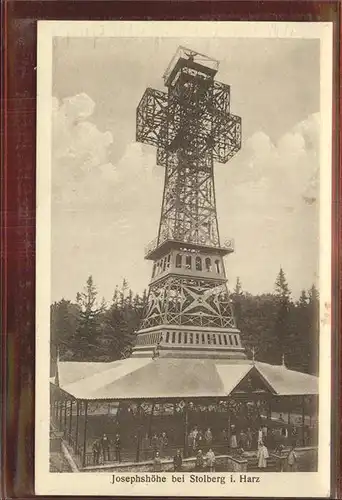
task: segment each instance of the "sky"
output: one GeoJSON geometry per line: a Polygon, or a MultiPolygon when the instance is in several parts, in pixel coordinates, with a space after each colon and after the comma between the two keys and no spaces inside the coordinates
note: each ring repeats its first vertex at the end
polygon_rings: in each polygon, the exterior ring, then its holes
{"type": "Polygon", "coordinates": [[[162,76],[178,46],[182,45],[218,59],[221,63],[216,79],[231,86],[231,112],[242,117],[242,147],[240,152],[226,164],[215,164],[215,186],[221,240],[231,238],[235,239],[235,253],[225,258],[228,287],[233,288],[239,275],[244,290],[255,294],[273,291],[275,278],[281,266],[285,272],[294,297],[318,281],[319,139],[320,134],[319,41],[306,39],[152,38],[59,38],[54,39],[53,61],[52,162],[52,300],[68,299],[75,300],[76,293],[82,289],[88,276],[92,275],[100,295],[110,302],[115,286],[125,278],[135,293],[148,287],[153,263],[144,259],[144,247],[157,235],[164,178],[163,167],[156,167],[156,148],[135,142],[136,108],[147,86],[165,91],[162,76]]]}

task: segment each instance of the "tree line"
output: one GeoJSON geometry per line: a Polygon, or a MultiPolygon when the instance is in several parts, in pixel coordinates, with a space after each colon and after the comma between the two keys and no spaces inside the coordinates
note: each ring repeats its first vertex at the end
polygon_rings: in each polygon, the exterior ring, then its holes
{"type": "MultiPolygon", "coordinates": [[[[317,374],[318,368],[319,296],[317,289],[314,284],[309,290],[303,290],[298,300],[293,300],[284,272],[281,268],[276,279],[273,293],[254,295],[245,291],[238,277],[231,299],[237,325],[241,332],[242,340],[249,356],[257,360],[275,364],[285,361],[287,367],[305,372],[317,374]]],[[[135,343],[135,339],[147,300],[146,290],[141,294],[134,294],[127,281],[123,280],[120,286],[116,285],[110,305],[100,299],[92,277],[90,275],[82,292],[77,293],[76,300],[72,301],[63,299],[51,305],[51,361],[55,360],[58,354],[60,359],[66,361],[100,361],[105,362],[128,357],[135,343]]]]}

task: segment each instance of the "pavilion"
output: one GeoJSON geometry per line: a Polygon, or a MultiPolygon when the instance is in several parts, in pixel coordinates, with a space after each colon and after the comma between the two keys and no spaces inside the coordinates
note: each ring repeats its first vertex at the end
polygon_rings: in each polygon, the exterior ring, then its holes
{"type": "MultiPolygon", "coordinates": [[[[231,414],[230,410],[234,404],[257,404],[262,414],[271,419],[273,406],[289,411],[301,408],[301,434],[300,441],[304,444],[305,417],[315,413],[318,390],[318,377],[288,369],[284,364],[279,366],[250,360],[231,361],[205,358],[132,358],[106,363],[58,362],[55,377],[51,379],[51,416],[55,426],[60,430],[73,449],[75,455],[79,455],[83,466],[91,464],[91,448],[89,442],[100,436],[93,433],[91,427],[96,418],[96,406],[108,407],[108,418],[110,422],[117,420],[118,409],[124,408],[132,409],[131,433],[139,432],[141,438],[144,433],[151,434],[154,422],[158,417],[153,411],[157,406],[170,405],[177,409],[178,413],[176,423],[181,429],[182,438],[178,440],[177,447],[181,446],[187,455],[187,435],[190,429],[196,404],[213,410],[207,417],[207,425],[215,426],[214,417],[216,411],[228,430],[236,417],[236,413],[231,414]],[[137,412],[140,407],[143,416],[137,412]]],[[[110,423],[108,434],[120,431],[120,423],[115,421],[115,426],[110,423]]],[[[139,441],[138,450],[134,450],[134,460],[139,460],[139,441]]]]}

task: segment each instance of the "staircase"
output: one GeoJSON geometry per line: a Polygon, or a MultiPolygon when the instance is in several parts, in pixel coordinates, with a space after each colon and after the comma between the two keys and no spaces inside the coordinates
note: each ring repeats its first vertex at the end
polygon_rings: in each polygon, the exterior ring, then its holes
{"type": "Polygon", "coordinates": [[[247,467],[247,472],[278,472],[279,470],[278,461],[275,457],[271,456],[267,459],[267,467],[266,469],[262,469],[258,468],[258,459],[256,456],[252,456],[247,458],[248,462],[247,467]]]}

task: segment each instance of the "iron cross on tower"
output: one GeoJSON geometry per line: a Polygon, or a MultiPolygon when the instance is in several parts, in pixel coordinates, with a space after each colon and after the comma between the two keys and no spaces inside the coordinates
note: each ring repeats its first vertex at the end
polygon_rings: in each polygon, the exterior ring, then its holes
{"type": "Polygon", "coordinates": [[[241,147],[241,118],[230,113],[230,87],[214,80],[218,67],[218,61],[180,46],[164,75],[166,92],[147,88],[137,108],[137,122],[136,137],[137,141],[157,147],[157,164],[165,168],[165,181],[158,237],[147,247],[145,258],[154,261],[146,311],[138,334],[133,356],[146,356],[155,355],[171,357],[204,357],[245,358],[232,311],[227,288],[223,256],[233,251],[232,241],[221,244],[219,234],[216,209],[213,166],[215,161],[225,164],[241,147]]]}

